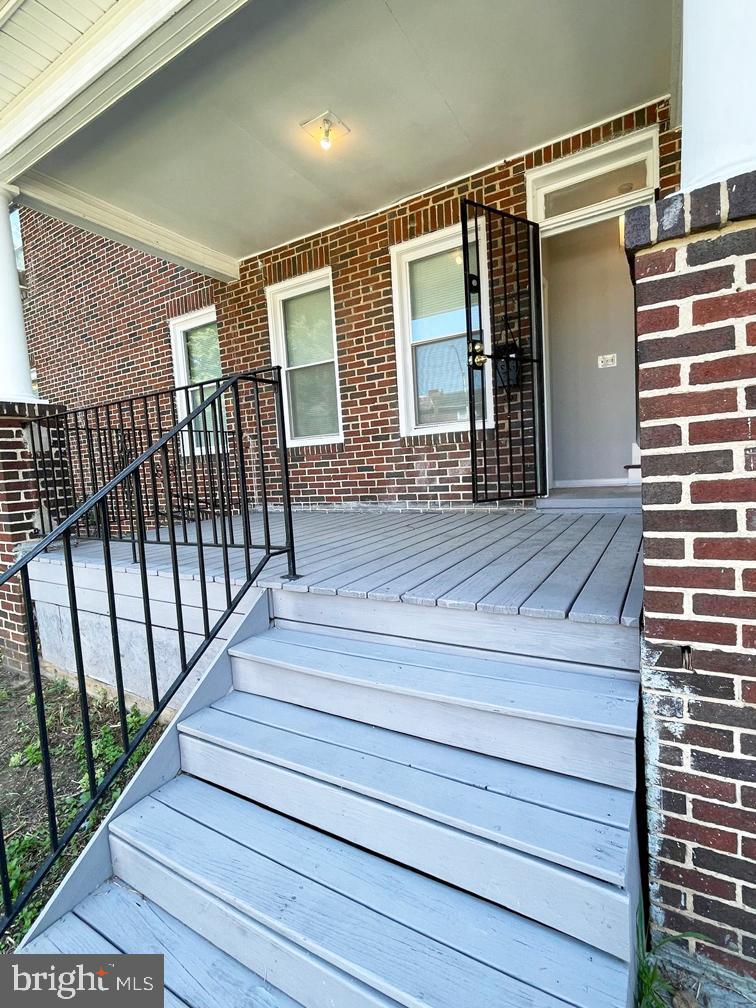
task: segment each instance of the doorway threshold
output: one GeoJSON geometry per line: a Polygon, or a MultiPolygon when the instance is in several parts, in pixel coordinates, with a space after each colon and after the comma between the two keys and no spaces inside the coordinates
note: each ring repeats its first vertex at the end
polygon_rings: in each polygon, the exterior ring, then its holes
{"type": "Polygon", "coordinates": [[[538,499],[536,505],[539,509],[580,510],[614,510],[639,512],[641,508],[641,491],[639,485],[604,485],[600,486],[576,487],[558,487],[551,490],[548,497],[538,499]]]}

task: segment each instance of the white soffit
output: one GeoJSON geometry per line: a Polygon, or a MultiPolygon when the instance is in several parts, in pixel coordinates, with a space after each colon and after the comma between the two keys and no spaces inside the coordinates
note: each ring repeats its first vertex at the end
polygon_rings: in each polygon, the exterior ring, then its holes
{"type": "Polygon", "coordinates": [[[86,0],[71,4],[63,0],[0,0],[0,114],[54,63],[96,25],[115,4],[117,0],[86,0]]]}
{"type": "Polygon", "coordinates": [[[24,171],[189,46],[248,0],[75,0],[8,0],[0,9],[0,82],[13,79],[18,86],[5,103],[0,102],[0,178],[9,179],[24,171]],[[82,29],[77,35],[72,31],[66,33],[67,43],[62,43],[63,15],[82,29]],[[23,19],[24,33],[11,34],[19,19],[23,19]],[[92,15],[89,22],[82,12],[92,15]]]}
{"type": "Polygon", "coordinates": [[[669,92],[673,0],[468,0],[463,4],[440,4],[435,0],[252,0],[36,164],[45,177],[234,260],[363,214],[506,157],[576,131],[669,92]],[[330,106],[342,115],[353,131],[326,153],[298,127],[300,122],[330,106]]]}

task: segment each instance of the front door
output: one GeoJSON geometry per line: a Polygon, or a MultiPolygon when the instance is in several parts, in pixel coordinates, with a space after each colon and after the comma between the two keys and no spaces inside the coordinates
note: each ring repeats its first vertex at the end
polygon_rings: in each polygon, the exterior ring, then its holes
{"type": "Polygon", "coordinates": [[[489,502],[542,496],[547,492],[546,477],[540,247],[539,228],[533,222],[463,198],[461,208],[466,300],[471,467],[474,502],[489,502]],[[481,319],[481,305],[487,303],[488,319],[481,319]]]}

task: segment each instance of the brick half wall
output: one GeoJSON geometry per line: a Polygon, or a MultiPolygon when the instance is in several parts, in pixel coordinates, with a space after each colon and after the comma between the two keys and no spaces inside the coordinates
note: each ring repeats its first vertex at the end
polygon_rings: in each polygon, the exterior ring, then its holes
{"type": "Polygon", "coordinates": [[[650,208],[638,208],[627,215],[626,242],[635,258],[645,560],[643,683],[649,793],[653,922],[660,930],[701,932],[707,941],[689,941],[690,971],[716,974],[723,983],[752,996],[756,993],[756,436],[756,173],[689,194],[671,196],[650,208]]]}

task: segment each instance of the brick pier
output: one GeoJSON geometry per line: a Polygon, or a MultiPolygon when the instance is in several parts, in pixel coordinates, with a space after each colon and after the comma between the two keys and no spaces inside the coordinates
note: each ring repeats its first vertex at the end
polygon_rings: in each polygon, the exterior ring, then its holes
{"type": "Polygon", "coordinates": [[[687,955],[670,946],[670,958],[695,976],[702,973],[700,953],[711,965],[702,972],[729,988],[734,976],[739,990],[756,989],[756,636],[756,172],[629,211],[626,222],[626,244],[635,258],[645,560],[645,638],[643,674],[649,801],[653,922],[661,930],[703,932],[707,941],[689,941],[687,955]]]}

